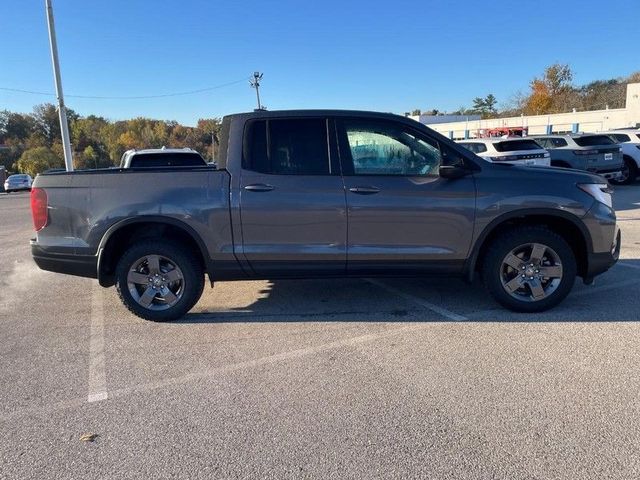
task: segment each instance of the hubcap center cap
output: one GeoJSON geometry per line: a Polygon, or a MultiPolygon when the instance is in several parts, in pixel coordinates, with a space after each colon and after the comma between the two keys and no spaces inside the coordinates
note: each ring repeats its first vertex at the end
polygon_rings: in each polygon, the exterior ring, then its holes
{"type": "Polygon", "coordinates": [[[536,272],[534,267],[527,266],[524,272],[524,273],[527,277],[531,277],[535,275],[536,272]]]}

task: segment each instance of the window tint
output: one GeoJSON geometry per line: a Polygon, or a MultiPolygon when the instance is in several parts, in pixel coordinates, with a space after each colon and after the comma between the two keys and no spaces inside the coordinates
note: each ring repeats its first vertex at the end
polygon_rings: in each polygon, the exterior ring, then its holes
{"type": "Polygon", "coordinates": [[[198,153],[188,153],[157,153],[137,154],[132,157],[130,167],[134,168],[173,167],[179,166],[181,167],[194,166],[206,166],[206,163],[198,153]]]}
{"type": "Polygon", "coordinates": [[[475,153],[482,153],[487,151],[487,148],[485,144],[481,143],[461,143],[460,145],[468,150],[469,150],[475,153]]]}
{"type": "Polygon", "coordinates": [[[611,137],[617,142],[627,142],[631,140],[629,135],[623,134],[611,134],[610,137],[611,137]]]}
{"type": "Polygon", "coordinates": [[[545,138],[536,138],[535,140],[538,144],[544,148],[549,148],[549,139],[545,138]]]}
{"type": "Polygon", "coordinates": [[[504,152],[524,150],[537,150],[541,149],[541,146],[533,140],[510,140],[508,141],[499,142],[494,144],[494,148],[499,152],[504,152]]]}
{"type": "Polygon", "coordinates": [[[588,146],[609,145],[614,144],[614,141],[609,137],[605,135],[590,135],[592,136],[574,137],[574,141],[575,141],[577,145],[585,147],[588,146]]]}
{"type": "Polygon", "coordinates": [[[345,121],[345,128],[349,152],[353,162],[353,170],[355,175],[399,175],[412,176],[437,174],[442,158],[437,142],[416,136],[413,132],[395,124],[384,122],[358,122],[345,121]]]}
{"type": "Polygon", "coordinates": [[[536,138],[536,142],[543,146],[545,148],[550,149],[564,147],[568,145],[567,141],[562,138],[556,138],[550,137],[552,138],[536,138]]]}
{"type": "Polygon", "coordinates": [[[322,119],[292,119],[284,120],[254,121],[249,124],[246,132],[243,159],[243,168],[269,174],[330,175],[327,139],[326,121],[322,119]]]}

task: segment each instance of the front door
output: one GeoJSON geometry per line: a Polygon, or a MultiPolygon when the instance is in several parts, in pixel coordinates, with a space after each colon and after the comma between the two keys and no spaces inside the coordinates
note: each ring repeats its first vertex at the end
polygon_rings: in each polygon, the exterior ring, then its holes
{"type": "Polygon", "coordinates": [[[327,118],[292,118],[251,121],[246,128],[240,186],[240,202],[242,233],[242,253],[252,269],[258,276],[294,276],[312,271],[320,275],[338,275],[346,272],[346,202],[342,178],[332,162],[337,166],[336,151],[329,155],[327,118]]]}
{"type": "Polygon", "coordinates": [[[341,119],[336,122],[346,191],[348,212],[347,270],[350,274],[459,273],[469,253],[473,234],[476,194],[474,178],[470,175],[457,179],[440,178],[438,171],[441,164],[460,160],[459,154],[424,132],[402,123],[384,120],[341,119]]]}

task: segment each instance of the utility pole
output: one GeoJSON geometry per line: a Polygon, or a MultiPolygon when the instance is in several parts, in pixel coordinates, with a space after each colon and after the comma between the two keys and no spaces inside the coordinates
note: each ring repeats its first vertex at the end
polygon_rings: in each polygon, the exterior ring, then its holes
{"type": "Polygon", "coordinates": [[[60,72],[58,57],[57,45],[53,15],[52,4],[51,0],[45,0],[45,4],[47,16],[48,28],[51,53],[54,75],[54,80],[58,104],[58,108],[64,154],[64,158],[67,171],[73,171],[73,161],[68,127],[68,123],[64,101],[60,72]]]}
{"type": "Polygon", "coordinates": [[[212,161],[216,162],[215,161],[215,132],[213,131],[211,132],[212,148],[212,161]]]}
{"type": "Polygon", "coordinates": [[[257,101],[257,110],[263,110],[263,108],[261,104],[259,92],[260,82],[263,76],[263,74],[259,72],[255,71],[253,75],[253,80],[250,80],[250,83],[251,87],[256,89],[257,101]]]}

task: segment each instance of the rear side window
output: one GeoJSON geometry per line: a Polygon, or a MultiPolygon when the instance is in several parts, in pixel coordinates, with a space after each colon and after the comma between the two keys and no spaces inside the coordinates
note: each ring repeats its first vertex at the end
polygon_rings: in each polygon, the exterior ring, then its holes
{"type": "Polygon", "coordinates": [[[285,175],[289,174],[302,175],[330,175],[328,150],[326,120],[322,119],[287,119],[285,120],[262,120],[249,123],[246,130],[243,158],[243,168],[261,173],[285,175]]]}
{"type": "Polygon", "coordinates": [[[607,145],[611,145],[615,142],[609,137],[605,135],[590,135],[592,136],[575,137],[574,140],[576,144],[583,147],[592,146],[607,145]]]}
{"type": "Polygon", "coordinates": [[[541,145],[545,148],[550,149],[564,147],[568,145],[565,139],[559,138],[536,138],[536,142],[541,145]]]}
{"type": "Polygon", "coordinates": [[[536,141],[532,140],[510,140],[499,142],[494,144],[494,148],[499,152],[505,152],[525,150],[538,150],[542,148],[536,141]]]}
{"type": "Polygon", "coordinates": [[[628,142],[631,140],[629,135],[623,134],[611,134],[610,137],[611,137],[617,142],[628,142]]]}
{"type": "Polygon", "coordinates": [[[197,153],[157,153],[137,154],[132,157],[130,167],[133,168],[173,167],[206,166],[206,163],[202,157],[197,153]]]}
{"type": "Polygon", "coordinates": [[[460,145],[466,149],[472,152],[477,153],[482,153],[487,151],[487,148],[485,144],[481,143],[461,143],[460,145]]]}

